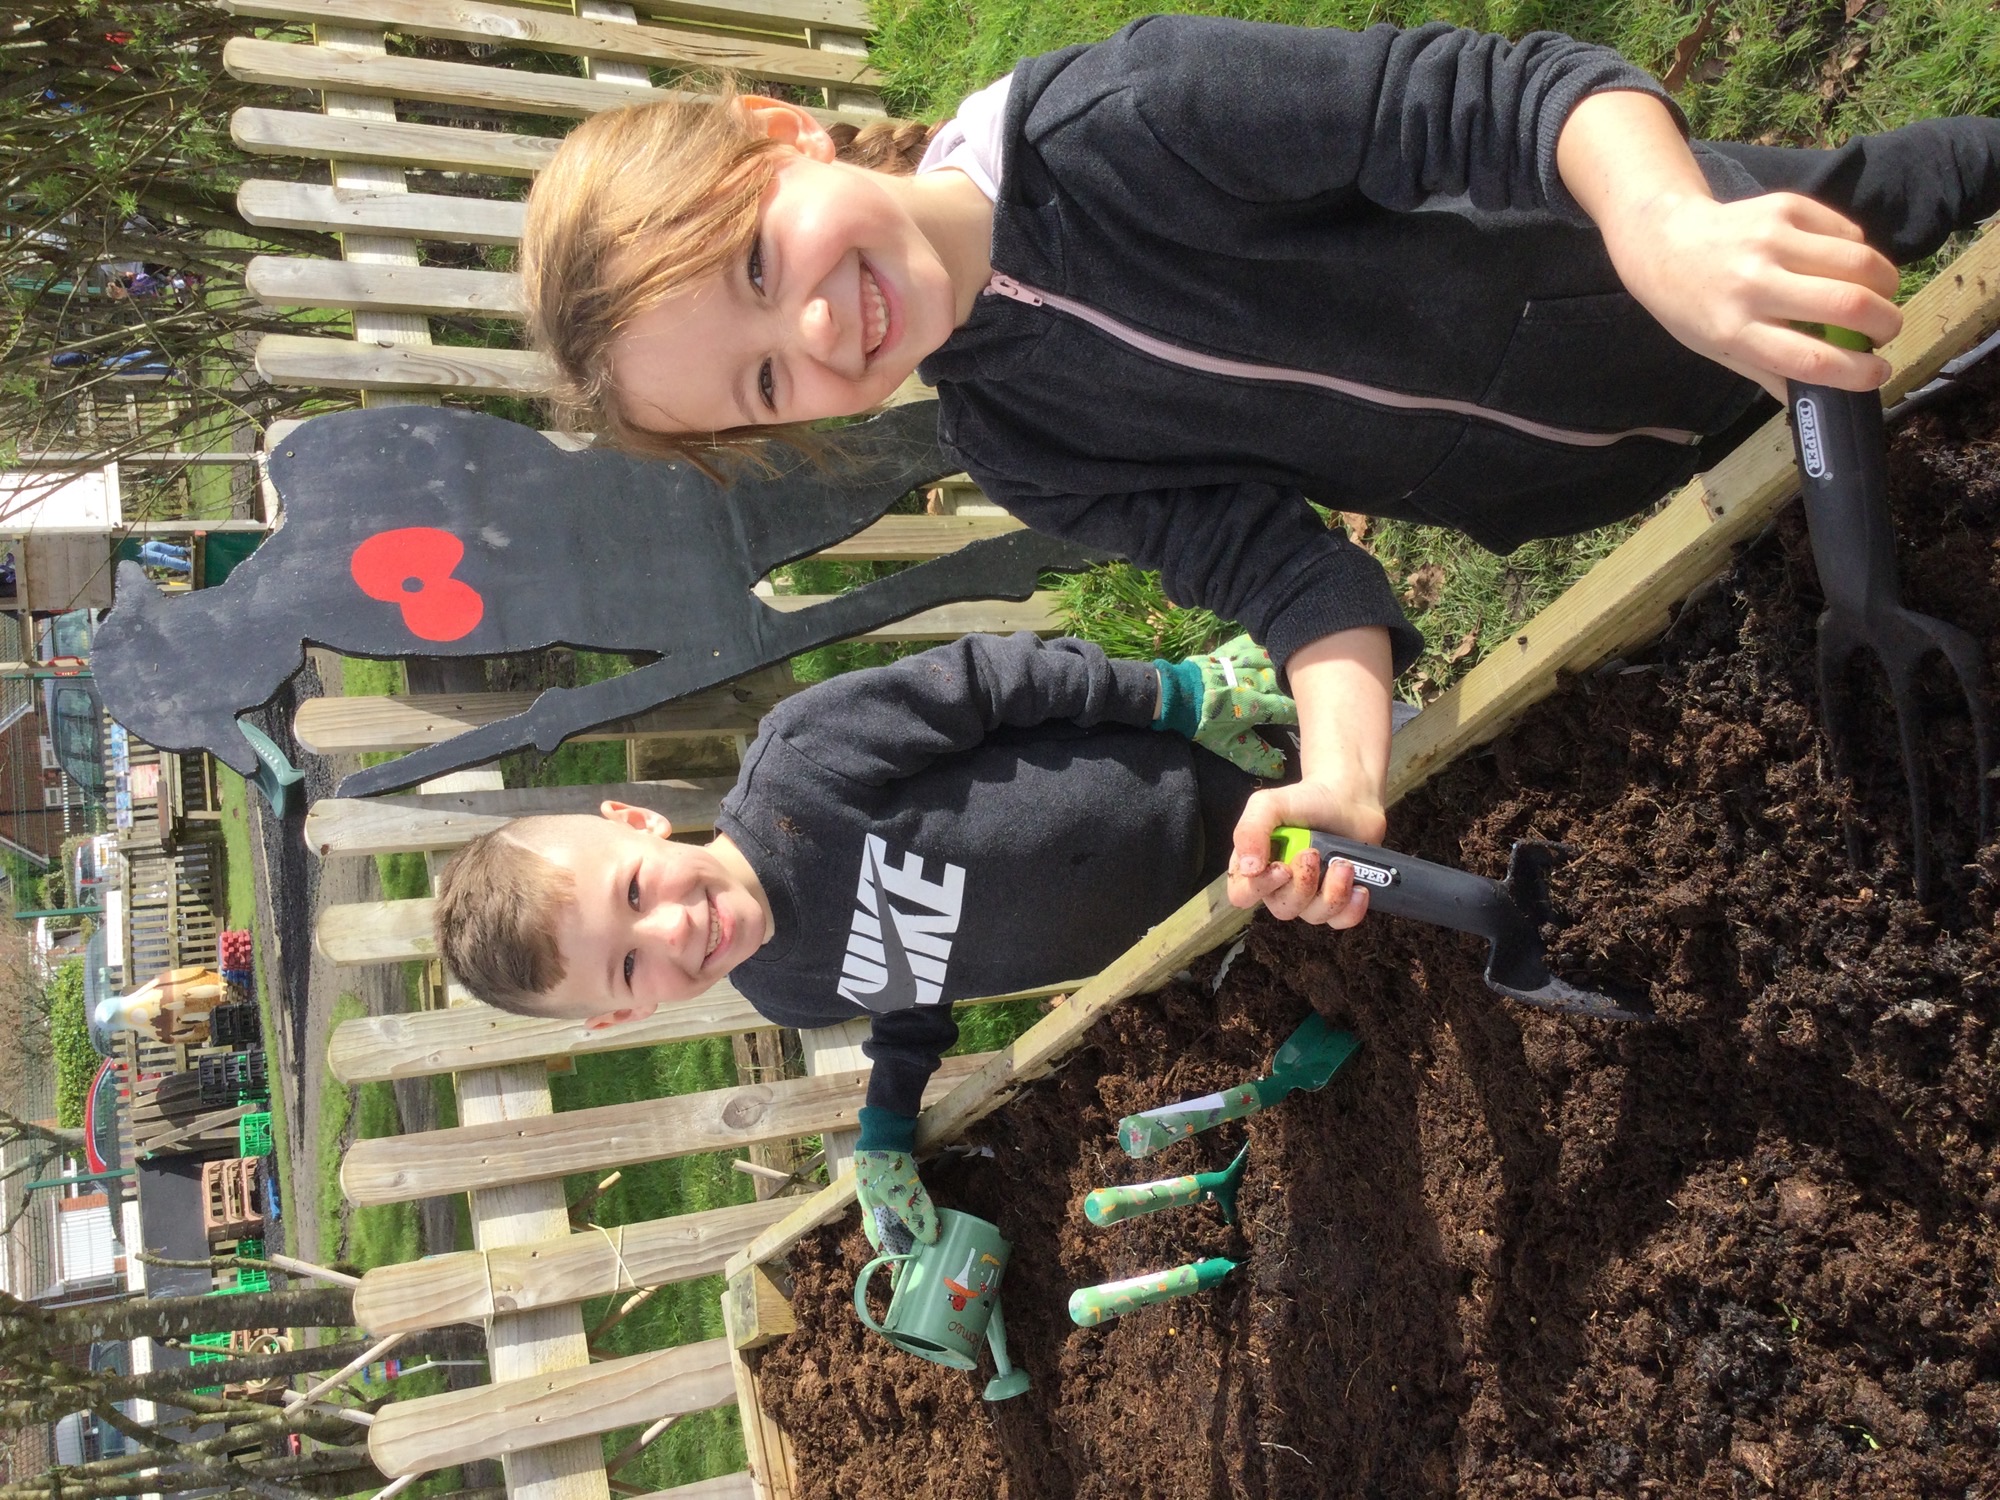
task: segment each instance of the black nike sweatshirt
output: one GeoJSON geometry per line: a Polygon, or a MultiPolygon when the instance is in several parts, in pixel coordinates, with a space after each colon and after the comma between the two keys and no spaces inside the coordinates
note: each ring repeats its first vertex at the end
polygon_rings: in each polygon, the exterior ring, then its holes
{"type": "Polygon", "coordinates": [[[872,1014],[870,1105],[915,1116],[926,1082],[957,1035],[951,1001],[1090,977],[1226,867],[1232,827],[1255,782],[1235,767],[1175,734],[1151,731],[1158,680],[1150,663],[1111,660],[1085,641],[971,635],[888,666],[833,678],[793,696],[767,715],[716,823],[751,863],[773,907],[776,935],[730,977],[761,1013],[783,1026],[818,1027],[872,1014]]]}

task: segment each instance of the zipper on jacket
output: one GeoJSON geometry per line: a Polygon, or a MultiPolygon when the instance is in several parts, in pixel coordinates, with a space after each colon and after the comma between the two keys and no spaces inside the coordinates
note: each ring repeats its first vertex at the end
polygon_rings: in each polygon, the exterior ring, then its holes
{"type": "Polygon", "coordinates": [[[1204,373],[1257,381],[1305,385],[1391,409],[1447,413],[1475,419],[1559,444],[1581,448],[1603,448],[1637,436],[1691,446],[1701,441],[1701,435],[1690,430],[1661,427],[1638,427],[1612,433],[1594,433],[1547,424],[1465,401],[1412,395],[1312,371],[1252,363],[1192,351],[1132,327],[1084,303],[1022,283],[1002,273],[994,271],[984,292],[1035,307],[1047,307],[1082,321],[1142,353],[1174,365],[1204,373]]]}

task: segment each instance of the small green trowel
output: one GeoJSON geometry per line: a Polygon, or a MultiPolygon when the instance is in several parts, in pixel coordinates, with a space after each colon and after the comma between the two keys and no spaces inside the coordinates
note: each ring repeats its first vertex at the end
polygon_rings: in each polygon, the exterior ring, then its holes
{"type": "Polygon", "coordinates": [[[1083,1207],[1087,1219],[1095,1225],[1105,1226],[1159,1210],[1211,1200],[1217,1203],[1227,1224],[1236,1223],[1235,1199],[1242,1180],[1249,1147],[1245,1145],[1226,1169],[1130,1185],[1096,1189],[1086,1196],[1083,1207]]]}
{"type": "Polygon", "coordinates": [[[1322,1088],[1360,1045],[1352,1034],[1333,1029],[1315,1012],[1278,1049],[1269,1075],[1218,1093],[1128,1116],[1119,1123],[1119,1143],[1129,1156],[1141,1159],[1193,1134],[1271,1106],[1296,1091],[1322,1088]]]}

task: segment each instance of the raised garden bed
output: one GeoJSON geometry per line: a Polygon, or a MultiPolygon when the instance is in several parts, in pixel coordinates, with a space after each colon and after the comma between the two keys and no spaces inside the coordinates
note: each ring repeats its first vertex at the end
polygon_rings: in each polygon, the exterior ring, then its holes
{"type": "MultiPolygon", "coordinates": [[[[1566,978],[1649,993],[1668,1025],[1617,1029],[1542,1015],[1488,995],[1473,942],[1383,919],[1342,937],[1259,922],[1216,995],[1213,956],[1186,982],[1113,1012],[1065,1067],[970,1132],[995,1154],[935,1162],[925,1173],[940,1201],[994,1218],[1017,1246],[1005,1293],[1011,1343],[1035,1390],[989,1409],[975,1380],[921,1364],[862,1334],[847,1301],[864,1246],[852,1216],[792,1250],[798,1333],[755,1355],[766,1407],[795,1440],[802,1496],[1619,1495],[1954,1495],[1999,1492],[2000,1044],[1998,846],[1974,849],[1969,738],[1941,680],[1931,713],[1941,895],[1928,909],[1909,898],[1903,784],[1886,703],[1865,675],[1858,684],[1868,736],[1855,789],[1831,779],[1813,683],[1814,576],[1795,507],[1652,647],[1554,696],[1490,749],[1453,765],[1396,809],[1394,837],[1413,852],[1497,872],[1514,837],[1557,837],[1578,851],[1555,881],[1564,921],[1550,954],[1566,978]],[[1364,1050],[1327,1089],[1135,1164],[1115,1148],[1117,1116],[1254,1075],[1309,1005],[1359,1033],[1364,1050]],[[1089,1187],[1223,1165],[1246,1136],[1253,1147],[1240,1233],[1204,1207],[1096,1230],[1078,1210],[1089,1187]],[[1073,1286],[1212,1255],[1249,1260],[1221,1290],[1082,1332],[1063,1308],[1073,1286]],[[1842,808],[1853,809],[1868,858],[1851,872],[1843,851],[1842,808]]],[[[2000,646],[2000,373],[1973,374],[1976,391],[1921,413],[1896,433],[1892,463],[1907,601],[2000,646]]]]}

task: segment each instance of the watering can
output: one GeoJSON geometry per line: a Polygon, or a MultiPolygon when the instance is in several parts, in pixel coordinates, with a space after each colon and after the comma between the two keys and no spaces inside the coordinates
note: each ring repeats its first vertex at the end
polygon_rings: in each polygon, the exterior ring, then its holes
{"type": "Polygon", "coordinates": [[[906,1352],[955,1369],[976,1371],[982,1336],[992,1353],[997,1373],[982,1393],[987,1401],[1001,1401],[1026,1392],[1030,1383],[1027,1373],[1014,1369],[1007,1355],[999,1288],[1011,1247],[992,1223],[958,1210],[939,1209],[940,1234],[935,1244],[915,1244],[908,1253],[880,1255],[868,1263],[857,1278],[853,1295],[854,1309],[864,1325],[906,1352]],[[879,1324],[870,1314],[865,1293],[878,1267],[897,1264],[887,1317],[879,1324]]]}

